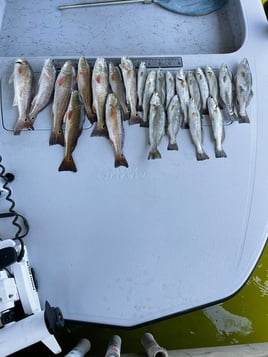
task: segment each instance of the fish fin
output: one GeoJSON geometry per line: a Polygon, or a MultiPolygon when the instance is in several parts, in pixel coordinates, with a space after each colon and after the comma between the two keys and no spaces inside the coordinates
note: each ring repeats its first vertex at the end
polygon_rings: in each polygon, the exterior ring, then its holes
{"type": "Polygon", "coordinates": [[[14,80],[14,71],[13,71],[9,79],[8,83],[11,84],[14,80]]]}
{"type": "Polygon", "coordinates": [[[65,144],[64,135],[62,131],[56,132],[57,131],[52,131],[50,137],[49,141],[49,145],[54,145],[58,144],[64,146],[65,146],[65,144]]]}
{"type": "Polygon", "coordinates": [[[114,165],[115,169],[116,168],[120,166],[123,166],[128,168],[128,163],[125,157],[121,152],[120,154],[116,155],[114,165]]]}
{"type": "Polygon", "coordinates": [[[141,118],[137,115],[131,115],[129,120],[129,124],[131,125],[140,124],[141,122],[141,118]]]}
{"type": "Polygon", "coordinates": [[[247,113],[246,114],[242,116],[240,114],[238,118],[239,123],[250,123],[250,120],[247,113]]]}
{"type": "Polygon", "coordinates": [[[13,104],[13,106],[18,106],[18,102],[17,97],[18,96],[14,95],[13,104]]]}
{"type": "Polygon", "coordinates": [[[200,161],[204,160],[209,159],[209,157],[205,152],[199,153],[197,151],[196,156],[197,160],[200,161]]]}
{"type": "Polygon", "coordinates": [[[102,136],[108,138],[109,138],[108,130],[107,130],[106,126],[100,127],[99,128],[97,124],[95,124],[95,126],[92,132],[91,131],[91,136],[102,136]]]}
{"type": "Polygon", "coordinates": [[[167,149],[168,150],[178,150],[178,144],[176,143],[169,143],[167,149]]]}
{"type": "Polygon", "coordinates": [[[58,169],[58,171],[69,171],[76,172],[77,170],[75,163],[72,156],[68,157],[69,156],[65,156],[63,160],[58,169]]]}
{"type": "Polygon", "coordinates": [[[151,160],[157,159],[161,159],[162,157],[158,149],[153,149],[149,152],[148,156],[148,160],[153,159],[151,160]]]}
{"type": "Polygon", "coordinates": [[[29,118],[24,118],[26,119],[18,119],[15,126],[13,131],[14,135],[19,135],[21,131],[21,130],[26,129],[30,130],[34,130],[34,128],[32,124],[28,119],[29,118]]]}
{"type": "Polygon", "coordinates": [[[215,151],[215,157],[218,158],[223,158],[227,157],[227,156],[224,150],[220,150],[216,148],[215,151]]]}

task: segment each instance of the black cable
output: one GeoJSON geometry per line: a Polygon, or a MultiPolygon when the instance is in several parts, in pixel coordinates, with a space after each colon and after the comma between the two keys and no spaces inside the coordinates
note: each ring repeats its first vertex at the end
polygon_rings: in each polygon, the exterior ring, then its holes
{"type": "Polygon", "coordinates": [[[5,168],[2,163],[2,157],[0,154],[0,179],[2,179],[4,183],[2,187],[7,193],[6,197],[5,198],[10,204],[10,206],[8,212],[0,214],[0,218],[14,217],[12,223],[17,229],[17,231],[14,238],[12,239],[19,241],[21,246],[21,250],[18,257],[18,261],[19,261],[23,258],[24,252],[24,244],[22,240],[28,233],[29,231],[29,225],[27,219],[23,216],[15,211],[15,201],[11,198],[12,192],[9,186],[9,182],[13,181],[14,177],[14,175],[9,173],[5,173],[5,168]]]}

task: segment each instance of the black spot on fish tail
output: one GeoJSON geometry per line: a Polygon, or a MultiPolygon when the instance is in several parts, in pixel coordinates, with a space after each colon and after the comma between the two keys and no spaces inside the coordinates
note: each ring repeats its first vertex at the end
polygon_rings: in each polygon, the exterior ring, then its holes
{"type": "Polygon", "coordinates": [[[167,149],[168,150],[178,150],[178,144],[176,143],[169,143],[167,149]]]}
{"type": "Polygon", "coordinates": [[[65,146],[65,141],[63,132],[60,130],[61,131],[57,131],[53,130],[51,133],[49,141],[49,145],[54,145],[58,144],[64,146],[65,146]]]}
{"type": "Polygon", "coordinates": [[[17,120],[16,124],[13,131],[14,135],[19,135],[21,131],[21,130],[26,129],[30,130],[34,130],[34,128],[32,124],[27,117],[23,120],[21,119],[17,120]]]}
{"type": "Polygon", "coordinates": [[[215,152],[215,157],[218,158],[223,158],[227,157],[227,156],[224,150],[218,150],[216,147],[215,152]]]}
{"type": "Polygon", "coordinates": [[[77,172],[77,169],[74,161],[72,156],[68,157],[69,156],[65,156],[63,160],[58,169],[58,171],[68,171],[77,172]]]}
{"type": "Polygon", "coordinates": [[[98,125],[98,123],[96,123],[94,128],[92,132],[91,131],[91,135],[92,137],[96,136],[100,136],[104,137],[109,138],[109,136],[107,128],[105,125],[101,126],[98,125]]]}
{"type": "Polygon", "coordinates": [[[201,153],[198,153],[197,151],[196,156],[197,160],[200,161],[204,160],[209,159],[209,157],[205,152],[201,153]]]}
{"type": "Polygon", "coordinates": [[[158,149],[153,149],[149,152],[148,156],[148,160],[153,159],[151,160],[160,159],[162,158],[160,153],[158,149]]]}
{"type": "Polygon", "coordinates": [[[128,163],[124,155],[122,153],[118,155],[116,155],[114,165],[115,169],[116,168],[120,166],[124,166],[124,167],[128,168],[128,163]]]}

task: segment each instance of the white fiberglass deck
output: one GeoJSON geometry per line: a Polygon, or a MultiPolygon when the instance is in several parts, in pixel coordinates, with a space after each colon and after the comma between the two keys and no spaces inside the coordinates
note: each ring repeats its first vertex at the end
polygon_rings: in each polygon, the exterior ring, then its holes
{"type": "MultiPolygon", "coordinates": [[[[244,284],[259,257],[266,240],[268,211],[267,175],[268,171],[267,122],[268,102],[262,99],[268,88],[267,55],[263,52],[267,42],[267,24],[260,1],[244,0],[229,1],[226,8],[205,17],[190,17],[173,14],[154,5],[132,5],[58,12],[57,8],[63,1],[52,1],[41,4],[27,0],[22,3],[7,1],[0,33],[0,63],[2,99],[2,124],[0,128],[0,153],[7,171],[14,173],[15,177],[12,187],[17,210],[28,218],[31,230],[25,240],[28,247],[30,261],[34,268],[39,282],[39,292],[42,306],[47,299],[51,305],[60,307],[66,319],[124,326],[132,326],[222,300],[234,293],[244,284]],[[207,126],[204,131],[204,148],[211,159],[198,163],[187,129],[178,133],[179,152],[168,152],[166,137],[161,144],[162,160],[148,160],[147,129],[125,123],[125,138],[124,151],[129,163],[129,168],[113,168],[114,157],[110,143],[102,138],[90,137],[91,128],[87,125],[80,138],[74,156],[78,169],[77,173],[57,172],[63,156],[63,147],[48,145],[50,130],[50,106],[37,119],[39,129],[16,136],[8,129],[15,120],[16,109],[12,108],[13,88],[7,83],[15,58],[24,56],[38,74],[46,57],[78,59],[81,54],[87,57],[104,56],[181,56],[186,70],[207,65],[218,68],[223,61],[234,71],[243,57],[248,57],[252,71],[254,97],[248,109],[251,124],[234,123],[226,127],[226,138],[223,146],[229,158],[217,160],[207,126]]],[[[9,236],[9,226],[0,229],[9,236]]]]}

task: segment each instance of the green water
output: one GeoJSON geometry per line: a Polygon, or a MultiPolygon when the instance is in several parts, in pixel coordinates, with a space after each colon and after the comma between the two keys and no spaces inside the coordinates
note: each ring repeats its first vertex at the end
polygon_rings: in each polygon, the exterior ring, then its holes
{"type": "Polygon", "coordinates": [[[92,326],[69,324],[67,326],[70,330],[70,335],[66,331],[57,337],[65,352],[72,348],[78,341],[79,339],[84,337],[89,339],[92,345],[90,354],[100,356],[105,354],[107,343],[112,334],[116,334],[120,335],[122,339],[122,352],[144,352],[140,340],[143,333],[148,332],[152,333],[159,344],[168,349],[196,348],[201,347],[264,342],[268,342],[268,246],[267,244],[250,278],[241,290],[234,296],[221,304],[212,306],[211,308],[196,311],[155,323],[149,325],[145,327],[128,330],[116,329],[92,326]]]}

